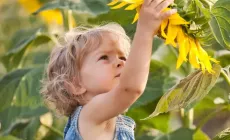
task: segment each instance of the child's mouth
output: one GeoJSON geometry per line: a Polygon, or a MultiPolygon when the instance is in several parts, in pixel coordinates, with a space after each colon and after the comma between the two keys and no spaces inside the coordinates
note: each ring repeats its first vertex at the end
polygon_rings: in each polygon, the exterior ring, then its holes
{"type": "Polygon", "coordinates": [[[120,77],[120,74],[119,74],[114,77],[120,77]]]}

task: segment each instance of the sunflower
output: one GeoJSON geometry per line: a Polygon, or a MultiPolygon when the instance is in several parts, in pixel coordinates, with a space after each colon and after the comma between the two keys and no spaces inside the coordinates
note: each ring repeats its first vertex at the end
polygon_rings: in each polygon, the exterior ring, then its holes
{"type": "MultiPolygon", "coordinates": [[[[198,40],[195,38],[185,33],[185,32],[182,27],[191,24],[184,19],[177,13],[172,15],[167,19],[163,20],[160,26],[159,32],[159,36],[161,36],[164,40],[165,38],[165,42],[166,46],[167,44],[171,45],[177,49],[177,45],[179,49],[179,54],[176,67],[177,69],[181,66],[183,62],[187,62],[187,56],[189,56],[189,61],[191,65],[195,68],[200,69],[204,72],[207,70],[209,73],[213,73],[211,61],[215,63],[219,62],[213,58],[210,57],[207,53],[201,46],[198,40]]],[[[138,20],[139,16],[140,8],[144,1],[142,0],[114,0],[108,4],[111,8],[112,9],[118,9],[123,7],[126,6],[125,10],[136,10],[136,14],[132,23],[134,23],[138,20]]],[[[162,11],[164,12],[170,10],[170,8],[167,8],[162,11]]]]}
{"type": "MultiPolygon", "coordinates": [[[[52,25],[54,23],[61,25],[63,24],[62,13],[58,10],[45,10],[47,11],[43,11],[39,13],[39,15],[47,24],[51,24],[52,25]]],[[[39,1],[40,0],[18,0],[19,4],[28,12],[31,14],[32,13],[36,11],[43,6],[39,1]]],[[[70,18],[71,22],[75,27],[76,25],[76,24],[73,17],[71,16],[70,18]]]]}

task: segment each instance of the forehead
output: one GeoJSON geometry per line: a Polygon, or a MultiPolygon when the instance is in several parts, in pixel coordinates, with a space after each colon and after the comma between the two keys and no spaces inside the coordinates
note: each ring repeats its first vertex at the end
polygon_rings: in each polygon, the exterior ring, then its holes
{"type": "Polygon", "coordinates": [[[126,47],[122,45],[121,41],[121,37],[118,36],[118,35],[110,33],[103,33],[102,35],[102,39],[100,44],[96,50],[95,49],[95,54],[102,53],[118,53],[120,55],[125,55],[125,52],[124,47],[126,47]]]}

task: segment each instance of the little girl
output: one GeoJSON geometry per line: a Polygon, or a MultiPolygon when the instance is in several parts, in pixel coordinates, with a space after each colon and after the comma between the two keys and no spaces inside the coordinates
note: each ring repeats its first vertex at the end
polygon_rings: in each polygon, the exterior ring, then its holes
{"type": "Polygon", "coordinates": [[[109,24],[99,27],[91,29],[83,29],[77,28],[77,30],[68,32],[64,39],[64,43],[52,51],[47,71],[47,78],[43,84],[41,92],[46,102],[60,113],[69,117],[69,119],[64,131],[64,140],[71,140],[134,140],[134,132],[135,122],[130,118],[126,116],[120,115],[138,99],[144,91],[147,81],[151,56],[152,44],[153,37],[156,33],[162,21],[163,20],[176,12],[174,9],[166,12],[160,12],[171,4],[174,0],[145,0],[140,11],[140,15],[131,49],[130,48],[130,41],[122,27],[117,24],[109,24]]]}

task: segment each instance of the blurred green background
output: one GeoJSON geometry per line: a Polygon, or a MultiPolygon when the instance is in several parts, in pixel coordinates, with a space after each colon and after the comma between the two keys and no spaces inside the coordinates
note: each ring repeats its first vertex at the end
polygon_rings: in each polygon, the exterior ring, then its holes
{"type": "MultiPolygon", "coordinates": [[[[131,24],[135,11],[114,10],[110,10],[107,4],[110,0],[86,0],[82,1],[76,0],[57,1],[53,0],[0,0],[0,140],[34,140],[50,140],[63,139],[63,130],[68,118],[56,115],[45,107],[39,93],[40,85],[40,81],[43,75],[48,59],[50,51],[54,47],[58,37],[71,28],[82,25],[97,25],[110,22],[116,22],[122,25],[126,31],[128,35],[132,38],[135,32],[136,24],[131,24]],[[55,9],[42,12],[36,15],[31,14],[45,5],[44,9],[49,9],[53,7],[55,9]]],[[[131,116],[136,122],[135,136],[137,140],[200,140],[208,140],[214,137],[216,134],[230,126],[230,114],[229,110],[230,96],[230,87],[221,75],[217,83],[207,96],[190,110],[188,116],[182,116],[180,110],[162,114],[149,120],[140,120],[150,115],[154,110],[161,96],[170,88],[182,78],[188,75],[193,69],[187,64],[183,64],[179,70],[175,70],[178,51],[170,46],[164,45],[162,39],[155,37],[149,78],[145,92],[129,110],[126,115],[131,116]],[[194,127],[201,125],[201,129],[195,132],[194,127]],[[185,125],[186,119],[189,119],[190,126],[185,125]]],[[[225,49],[214,40],[212,40],[212,46],[204,46],[208,53],[219,60],[222,67],[226,67],[230,65],[230,52],[225,49]]],[[[175,3],[180,2],[176,0],[175,3]]],[[[228,23],[230,24],[229,18],[228,23]]]]}

